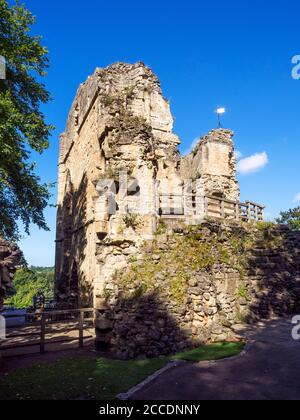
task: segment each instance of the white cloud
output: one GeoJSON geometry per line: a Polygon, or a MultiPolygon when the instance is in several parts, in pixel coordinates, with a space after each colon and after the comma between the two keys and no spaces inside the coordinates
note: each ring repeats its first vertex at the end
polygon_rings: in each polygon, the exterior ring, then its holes
{"type": "Polygon", "coordinates": [[[235,153],[235,157],[238,161],[239,160],[243,157],[243,153],[238,150],[236,150],[235,153]]]}
{"type": "Polygon", "coordinates": [[[269,161],[268,156],[266,152],[262,152],[264,153],[258,153],[246,158],[242,159],[239,161],[237,166],[238,172],[244,175],[252,173],[257,172],[262,169],[267,165],[269,161]]]}
{"type": "Polygon", "coordinates": [[[300,193],[297,193],[294,198],[293,202],[295,203],[299,203],[300,201],[300,193]]]}

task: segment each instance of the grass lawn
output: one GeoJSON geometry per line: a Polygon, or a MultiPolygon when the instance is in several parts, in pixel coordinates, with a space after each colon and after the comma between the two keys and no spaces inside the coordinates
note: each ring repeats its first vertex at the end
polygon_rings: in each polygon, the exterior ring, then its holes
{"type": "Polygon", "coordinates": [[[153,359],[128,361],[123,361],[100,358],[91,359],[85,358],[73,358],[63,359],[53,363],[37,365],[33,367],[18,370],[0,379],[0,400],[54,400],[73,399],[85,397],[100,400],[113,400],[117,394],[125,392],[164,366],[171,360],[184,360],[194,362],[208,360],[214,360],[233,356],[239,354],[244,348],[244,343],[218,343],[183,352],[171,357],[165,357],[153,359]]]}
{"type": "Polygon", "coordinates": [[[244,349],[245,343],[215,343],[213,344],[207,345],[197,348],[179,353],[171,357],[171,360],[183,360],[191,362],[198,362],[203,361],[216,360],[234,356],[240,353],[244,349]]]}

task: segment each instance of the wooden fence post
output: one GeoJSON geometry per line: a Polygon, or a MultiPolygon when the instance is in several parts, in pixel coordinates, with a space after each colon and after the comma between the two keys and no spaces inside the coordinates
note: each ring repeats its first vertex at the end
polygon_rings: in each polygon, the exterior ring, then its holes
{"type": "Polygon", "coordinates": [[[80,312],[79,317],[79,348],[83,348],[84,346],[84,334],[83,336],[84,330],[84,312],[80,312]]]}
{"type": "Polygon", "coordinates": [[[259,216],[258,207],[259,206],[255,205],[255,216],[256,222],[259,222],[259,216]]]}
{"type": "Polygon", "coordinates": [[[239,222],[240,218],[240,207],[239,203],[236,203],[235,208],[235,212],[236,220],[238,220],[239,222]]]}
{"type": "Polygon", "coordinates": [[[46,326],[46,319],[44,313],[42,313],[41,318],[41,329],[40,346],[40,352],[41,354],[45,353],[45,344],[46,326]]]}
{"type": "Polygon", "coordinates": [[[246,202],[247,206],[247,215],[248,223],[251,223],[251,204],[250,202],[246,202]]]}

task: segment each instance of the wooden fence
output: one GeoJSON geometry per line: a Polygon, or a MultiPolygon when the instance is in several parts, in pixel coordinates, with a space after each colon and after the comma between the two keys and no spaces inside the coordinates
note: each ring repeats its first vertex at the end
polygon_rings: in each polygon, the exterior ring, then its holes
{"type": "Polygon", "coordinates": [[[168,216],[175,216],[179,217],[186,216],[197,216],[206,215],[206,216],[219,218],[237,220],[244,222],[264,222],[264,211],[265,207],[256,203],[248,201],[244,203],[232,201],[212,196],[198,197],[194,194],[180,195],[182,194],[161,194],[159,201],[159,212],[161,217],[168,216]]]}
{"type": "Polygon", "coordinates": [[[9,355],[9,351],[19,349],[25,349],[29,347],[38,347],[40,353],[44,353],[48,344],[58,349],[63,344],[74,342],[78,342],[78,348],[84,347],[85,341],[94,337],[94,309],[87,309],[52,311],[47,311],[39,313],[29,313],[26,315],[27,321],[23,327],[11,327],[6,329],[6,339],[0,342],[0,352],[5,355],[9,355]]]}
{"type": "Polygon", "coordinates": [[[215,197],[208,197],[204,197],[204,209],[205,215],[210,217],[214,217],[226,219],[232,219],[239,220],[243,222],[264,222],[264,207],[256,203],[248,201],[245,203],[236,202],[215,197]]]}

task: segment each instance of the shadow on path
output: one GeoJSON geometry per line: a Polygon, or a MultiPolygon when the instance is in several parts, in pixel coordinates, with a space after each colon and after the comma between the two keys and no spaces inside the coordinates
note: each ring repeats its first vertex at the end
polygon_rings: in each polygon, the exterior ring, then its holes
{"type": "Polygon", "coordinates": [[[132,399],[137,400],[296,400],[300,399],[300,342],[292,340],[291,333],[292,329],[291,318],[272,321],[261,322],[250,329],[244,332],[250,343],[246,353],[235,358],[213,362],[204,362],[196,364],[185,364],[161,376],[157,380],[135,395],[132,399]]]}

